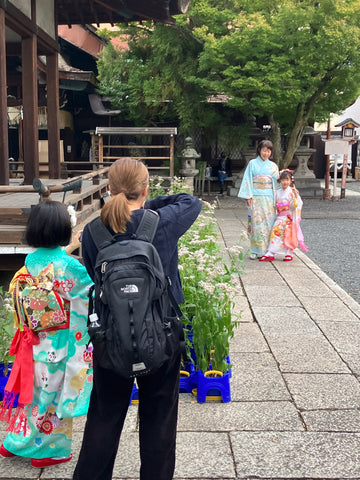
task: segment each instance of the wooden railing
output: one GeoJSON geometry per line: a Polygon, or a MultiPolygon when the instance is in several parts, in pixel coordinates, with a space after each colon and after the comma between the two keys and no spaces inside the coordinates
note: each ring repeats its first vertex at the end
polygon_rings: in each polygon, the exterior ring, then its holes
{"type": "Polygon", "coordinates": [[[75,232],[83,228],[84,224],[88,222],[93,216],[97,215],[108,189],[108,182],[107,175],[109,168],[104,168],[78,177],[68,182],[52,185],[47,185],[39,179],[35,179],[33,185],[15,186],[0,186],[0,194],[8,194],[2,200],[0,210],[0,245],[15,245],[20,246],[25,244],[24,238],[25,228],[30,211],[31,201],[27,198],[30,193],[34,194],[35,192],[39,194],[38,201],[52,200],[55,195],[57,200],[61,201],[67,205],[74,205],[77,217],[77,225],[75,228],[75,232]],[[11,194],[20,194],[24,194],[23,198],[17,199],[16,206],[12,206],[11,194]],[[62,198],[59,198],[59,194],[63,193],[62,198]]]}

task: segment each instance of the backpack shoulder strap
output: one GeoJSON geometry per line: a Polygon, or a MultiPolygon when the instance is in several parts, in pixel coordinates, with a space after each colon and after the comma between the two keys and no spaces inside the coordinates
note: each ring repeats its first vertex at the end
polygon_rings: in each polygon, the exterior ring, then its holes
{"type": "Polygon", "coordinates": [[[145,209],[143,215],[139,225],[135,233],[135,238],[152,243],[154,237],[156,232],[159,221],[159,217],[158,213],[149,209],[145,209]]]}
{"type": "Polygon", "coordinates": [[[99,217],[94,220],[88,225],[91,236],[99,251],[105,243],[109,243],[112,241],[113,237],[109,231],[103,223],[99,217]]]}

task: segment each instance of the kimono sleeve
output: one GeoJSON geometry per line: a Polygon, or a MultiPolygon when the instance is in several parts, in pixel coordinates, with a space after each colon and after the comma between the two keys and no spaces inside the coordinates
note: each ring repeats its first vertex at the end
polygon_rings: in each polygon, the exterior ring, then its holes
{"type": "Polygon", "coordinates": [[[250,161],[245,170],[241,186],[238,195],[238,197],[242,198],[249,199],[253,197],[253,178],[252,165],[252,161],[250,161]]]}
{"type": "Polygon", "coordinates": [[[86,269],[79,261],[74,258],[64,254],[64,269],[58,277],[59,286],[58,284],[59,293],[66,299],[70,301],[76,297],[80,297],[82,300],[87,301],[89,288],[94,283],[89,276],[86,269]]]}

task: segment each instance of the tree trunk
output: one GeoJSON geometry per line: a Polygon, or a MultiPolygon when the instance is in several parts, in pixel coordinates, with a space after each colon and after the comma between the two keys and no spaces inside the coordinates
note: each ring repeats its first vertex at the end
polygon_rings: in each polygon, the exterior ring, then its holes
{"type": "Polygon", "coordinates": [[[291,131],[288,141],[286,152],[283,161],[283,167],[286,168],[290,165],[293,159],[295,153],[299,146],[303,136],[304,129],[307,123],[309,115],[308,113],[304,114],[304,105],[302,104],[299,109],[295,122],[293,129],[291,131]]]}
{"type": "Polygon", "coordinates": [[[271,138],[273,145],[273,160],[279,167],[279,169],[281,169],[283,160],[282,156],[281,139],[281,130],[279,125],[275,120],[273,115],[272,114],[269,116],[269,120],[271,127],[271,138]]]}
{"type": "Polygon", "coordinates": [[[298,111],[294,126],[289,137],[287,148],[283,161],[283,168],[287,168],[290,164],[296,151],[299,146],[302,139],[305,127],[307,126],[308,120],[312,112],[314,106],[322,92],[322,87],[320,87],[305,104],[299,104],[298,111]]]}

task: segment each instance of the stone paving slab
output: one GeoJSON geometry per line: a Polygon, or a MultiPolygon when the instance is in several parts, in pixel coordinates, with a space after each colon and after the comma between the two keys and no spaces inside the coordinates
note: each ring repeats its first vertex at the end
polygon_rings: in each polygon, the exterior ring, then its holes
{"type": "Polygon", "coordinates": [[[236,479],[235,467],[228,433],[189,432],[179,432],[177,439],[176,465],[174,479],[181,478],[190,478],[225,479],[236,479]]]}
{"type": "Polygon", "coordinates": [[[350,369],[356,377],[360,377],[360,359],[359,355],[343,353],[341,353],[341,356],[344,361],[349,367],[350,369]]]}
{"type": "Polygon", "coordinates": [[[235,432],[230,434],[233,449],[236,460],[236,467],[239,478],[245,477],[258,478],[318,478],[323,479],[360,478],[360,435],[356,433],[323,433],[303,432],[279,433],[235,432]]]}
{"type": "Polygon", "coordinates": [[[350,370],[339,354],[335,351],[331,344],[321,335],[284,335],[276,333],[265,335],[273,354],[279,363],[280,372],[287,373],[344,373],[351,374],[350,370]]]}
{"type": "Polygon", "coordinates": [[[230,352],[231,356],[237,352],[259,353],[264,352],[269,352],[269,348],[267,343],[265,339],[260,330],[259,326],[255,323],[249,323],[241,322],[235,330],[234,338],[230,346],[230,352]]]}
{"type": "Polygon", "coordinates": [[[286,306],[301,306],[299,301],[288,286],[261,286],[250,285],[245,288],[245,291],[251,305],[264,307],[265,306],[273,307],[276,306],[283,306],[286,298],[286,306]]]}
{"type": "Polygon", "coordinates": [[[325,297],[335,297],[335,294],[318,276],[311,272],[305,267],[297,268],[286,272],[286,281],[289,286],[295,294],[299,297],[314,297],[318,298],[325,297]]]}
{"type": "Polygon", "coordinates": [[[234,317],[237,321],[244,322],[254,322],[254,320],[247,297],[242,294],[240,294],[235,296],[234,300],[235,304],[233,309],[233,313],[234,317]]]}
{"type": "Polygon", "coordinates": [[[326,322],[320,321],[318,324],[322,331],[329,341],[339,353],[346,353],[360,356],[360,322],[326,322]]]}
{"type": "Polygon", "coordinates": [[[284,374],[284,378],[297,407],[301,410],[324,409],[335,409],[358,408],[360,404],[360,384],[354,376],[346,374],[292,374],[284,374]]]}
{"type": "MultiPolygon", "coordinates": [[[[269,286],[286,286],[285,281],[278,275],[274,275],[274,270],[270,270],[262,272],[262,285],[269,286]]],[[[245,288],[252,285],[258,285],[259,279],[258,281],[259,271],[257,270],[250,270],[246,269],[244,274],[240,277],[245,288]]]]}
{"type": "Polygon", "coordinates": [[[204,404],[193,403],[190,408],[188,404],[179,404],[179,416],[178,431],[224,431],[228,432],[233,431],[301,431],[305,430],[297,410],[292,402],[288,401],[256,401],[238,402],[233,401],[230,403],[224,404],[211,402],[204,404]]]}
{"type": "Polygon", "coordinates": [[[308,431],[327,432],[360,432],[360,411],[357,409],[353,409],[349,410],[317,410],[302,412],[302,417],[306,425],[308,431]]]}
{"type": "Polygon", "coordinates": [[[359,323],[359,318],[351,310],[347,308],[343,301],[337,297],[322,299],[315,297],[306,297],[306,296],[301,299],[302,304],[310,316],[315,322],[324,321],[349,322],[354,322],[359,323]]]}
{"type": "MultiPolygon", "coordinates": [[[[17,479],[21,480],[34,479],[39,479],[40,470],[32,468],[30,459],[26,459],[19,457],[16,458],[1,458],[0,465],[0,480],[8,480],[17,479]]],[[[67,478],[72,478],[70,477],[64,477],[67,478]]]]}
{"type": "Polygon", "coordinates": [[[233,353],[231,359],[233,367],[232,369],[233,373],[231,380],[231,393],[233,401],[269,401],[290,400],[290,396],[277,365],[272,355],[265,353],[233,353]]]}
{"type": "Polygon", "coordinates": [[[297,335],[304,334],[319,335],[322,333],[306,312],[301,306],[295,306],[291,307],[287,306],[259,306],[255,305],[253,308],[254,315],[264,335],[273,334],[288,334],[297,335]]]}

